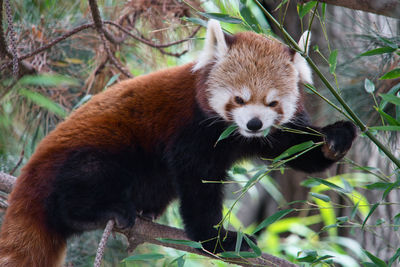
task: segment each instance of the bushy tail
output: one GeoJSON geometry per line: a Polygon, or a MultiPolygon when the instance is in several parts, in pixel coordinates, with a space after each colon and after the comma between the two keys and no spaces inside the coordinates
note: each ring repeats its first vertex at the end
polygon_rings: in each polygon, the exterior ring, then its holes
{"type": "Polygon", "coordinates": [[[12,192],[10,196],[10,205],[7,210],[1,230],[0,237],[0,267],[59,267],[63,265],[66,249],[66,242],[64,238],[48,229],[45,222],[44,217],[43,205],[33,200],[31,195],[30,202],[27,198],[27,194],[23,192],[18,187],[13,190],[21,192],[12,192]]]}

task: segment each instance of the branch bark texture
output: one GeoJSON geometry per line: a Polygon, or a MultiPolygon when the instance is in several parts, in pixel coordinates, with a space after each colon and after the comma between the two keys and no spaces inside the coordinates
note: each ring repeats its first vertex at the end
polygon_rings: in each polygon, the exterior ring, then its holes
{"type": "MultiPolygon", "coordinates": [[[[317,0],[320,2],[343,7],[355,10],[359,10],[376,14],[395,18],[400,19],[400,0],[317,0]]],[[[313,0],[302,0],[299,2],[309,2],[313,0]]]]}
{"type": "MultiPolygon", "coordinates": [[[[156,223],[149,220],[138,217],[135,222],[135,225],[129,229],[117,229],[114,231],[121,233],[127,237],[129,244],[129,251],[131,252],[139,245],[145,243],[150,243],[193,253],[214,259],[218,259],[245,267],[252,266],[288,267],[296,267],[296,265],[278,257],[264,253],[259,258],[245,259],[223,259],[209,253],[184,245],[166,243],[159,240],[160,238],[165,239],[190,240],[183,230],[156,223]]],[[[15,177],[0,171],[0,190],[6,193],[10,193],[17,177],[15,177]]]]}

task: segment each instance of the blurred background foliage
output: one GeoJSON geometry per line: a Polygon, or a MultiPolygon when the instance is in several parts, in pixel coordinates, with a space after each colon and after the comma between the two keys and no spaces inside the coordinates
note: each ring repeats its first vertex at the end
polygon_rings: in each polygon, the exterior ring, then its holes
{"type": "MultiPolygon", "coordinates": [[[[265,166],[261,160],[240,162],[229,171],[225,205],[226,225],[231,229],[251,234],[261,223],[263,230],[256,233],[259,246],[263,251],[305,266],[398,266],[400,240],[398,230],[400,219],[398,188],[400,184],[400,170],[361,133],[348,157],[327,171],[309,176],[277,165],[265,166]],[[240,193],[245,191],[242,199],[234,205],[240,193]]],[[[400,97],[399,59],[400,29],[399,20],[338,7],[329,6],[312,1],[305,4],[298,4],[294,1],[266,1],[259,1],[288,31],[297,40],[303,31],[310,28],[313,34],[310,55],[343,98],[368,126],[378,126],[375,130],[376,136],[399,158],[400,97]]],[[[107,54],[94,29],[87,29],[64,40],[53,47],[25,60],[35,74],[24,74],[17,82],[12,78],[11,69],[2,70],[0,80],[0,171],[16,175],[33,152],[38,142],[62,120],[94,95],[126,77],[107,61],[107,54]]],[[[135,76],[195,60],[204,39],[205,28],[185,42],[164,48],[150,46],[145,42],[159,45],[185,39],[209,18],[219,19],[226,31],[232,33],[249,30],[283,39],[280,32],[263,13],[253,0],[144,0],[130,1],[98,0],[103,20],[112,20],[125,27],[141,40],[131,38],[116,28],[108,25],[107,29],[124,42],[110,47],[117,60],[135,76]]],[[[87,1],[16,0],[11,2],[19,55],[29,53],[75,27],[91,21],[90,10],[87,1]]],[[[227,266],[222,262],[154,245],[143,245],[137,248],[132,258],[126,253],[127,244],[123,237],[117,235],[109,241],[103,262],[105,266],[227,266]]],[[[102,231],[93,231],[72,239],[68,247],[67,266],[91,266],[102,231]]],[[[317,124],[324,125],[344,117],[310,90],[306,90],[307,107],[317,124]]],[[[174,202],[158,222],[182,228],[178,208],[179,202],[174,202]]],[[[315,76],[317,91],[336,104],[336,99],[325,89],[315,76]]],[[[3,21],[2,29],[7,29],[7,22],[3,21]]],[[[0,65],[7,61],[2,57],[0,65]]]]}

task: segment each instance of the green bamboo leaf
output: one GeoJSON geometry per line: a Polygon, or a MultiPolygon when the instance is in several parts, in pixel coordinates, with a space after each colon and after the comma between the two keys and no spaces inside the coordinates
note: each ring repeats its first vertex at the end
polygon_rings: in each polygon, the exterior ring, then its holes
{"type": "Polygon", "coordinates": [[[37,105],[44,108],[53,113],[63,118],[67,117],[67,112],[60,106],[49,98],[37,92],[34,92],[24,88],[23,88],[18,91],[20,95],[25,97],[37,105]]]}
{"type": "Polygon", "coordinates": [[[375,203],[372,207],[364,220],[362,224],[362,229],[363,229],[367,221],[372,214],[379,205],[381,203],[377,202],[379,203],[375,203]]]}
{"type": "Polygon", "coordinates": [[[122,260],[122,262],[126,262],[142,260],[156,260],[164,258],[164,255],[156,253],[148,253],[150,254],[145,254],[133,255],[126,258],[122,260]]]}
{"type": "Polygon", "coordinates": [[[235,248],[235,252],[238,253],[240,252],[241,245],[243,240],[243,232],[239,231],[237,232],[237,236],[235,248]]]}
{"type": "Polygon", "coordinates": [[[399,213],[394,217],[393,221],[394,227],[393,226],[394,231],[397,231],[399,229],[400,225],[400,213],[399,213]]]}
{"type": "Polygon", "coordinates": [[[180,256],[175,259],[170,263],[169,262],[168,266],[176,266],[174,263],[178,263],[177,264],[177,267],[183,267],[185,263],[185,259],[183,258],[187,255],[185,254],[181,256],[180,256]]]}
{"type": "Polygon", "coordinates": [[[301,20],[306,14],[307,14],[316,6],[317,2],[318,1],[311,1],[301,5],[300,3],[298,6],[298,13],[301,20]]]}
{"type": "Polygon", "coordinates": [[[381,79],[379,80],[388,79],[392,79],[399,78],[400,76],[400,68],[395,68],[397,69],[394,69],[388,72],[378,79],[381,79]]]}
{"type": "Polygon", "coordinates": [[[366,250],[364,250],[364,252],[372,262],[376,264],[377,266],[382,267],[387,267],[387,264],[382,260],[372,254],[366,250]]]}
{"type": "Polygon", "coordinates": [[[322,21],[325,21],[326,7],[326,3],[322,3],[321,7],[322,21]]]}
{"type": "Polygon", "coordinates": [[[207,28],[207,21],[204,20],[199,18],[189,17],[184,17],[182,20],[191,22],[197,25],[199,25],[203,27],[207,28]]]}
{"type": "Polygon", "coordinates": [[[387,196],[393,189],[398,188],[400,184],[400,180],[399,180],[395,182],[390,185],[384,192],[382,198],[383,201],[387,196]]]}
{"type": "Polygon", "coordinates": [[[400,97],[395,96],[397,95],[387,94],[379,94],[382,99],[395,105],[399,105],[400,107],[400,97]]]}
{"type": "Polygon", "coordinates": [[[392,186],[392,183],[382,182],[375,182],[377,183],[368,184],[364,186],[369,190],[386,190],[391,184],[392,186]]]}
{"type": "Polygon", "coordinates": [[[263,136],[265,137],[269,134],[271,127],[266,128],[263,132],[263,136]]]}
{"type": "Polygon", "coordinates": [[[157,238],[157,240],[164,243],[174,244],[185,245],[194,248],[201,249],[202,247],[201,243],[193,241],[187,240],[170,239],[168,238],[157,238]]]}
{"type": "Polygon", "coordinates": [[[329,58],[330,72],[332,74],[334,74],[336,69],[337,64],[337,60],[338,50],[336,49],[332,51],[329,57],[329,58]]]}
{"type": "Polygon", "coordinates": [[[260,223],[253,232],[252,235],[253,235],[262,229],[266,228],[266,227],[282,218],[293,211],[295,210],[293,209],[287,209],[279,211],[272,215],[267,218],[260,223]]]}
{"type": "Polygon", "coordinates": [[[65,76],[56,74],[44,73],[45,74],[33,75],[27,75],[21,78],[18,82],[21,85],[32,85],[48,87],[55,87],[64,85],[65,86],[79,86],[79,82],[75,79],[65,76]]]}
{"type": "Polygon", "coordinates": [[[364,87],[367,93],[373,93],[375,90],[375,86],[373,82],[367,78],[366,78],[364,82],[364,87]]]}
{"type": "Polygon", "coordinates": [[[233,124],[231,125],[224,130],[219,137],[214,146],[216,146],[217,143],[222,140],[228,138],[237,128],[238,130],[238,126],[235,124],[233,124]]]}
{"type": "Polygon", "coordinates": [[[296,145],[295,145],[291,147],[285,151],[280,155],[278,157],[274,158],[273,163],[277,162],[282,159],[291,156],[307,149],[314,145],[314,142],[312,141],[306,141],[306,142],[296,145]]]}
{"type": "Polygon", "coordinates": [[[316,251],[310,250],[301,251],[301,253],[305,254],[306,255],[298,258],[296,259],[300,262],[313,262],[317,259],[318,255],[316,251]]]}
{"type": "MultiPolygon", "coordinates": [[[[388,93],[383,95],[385,95],[394,96],[395,98],[398,91],[399,93],[400,89],[400,83],[399,83],[395,85],[387,92],[388,93]]],[[[384,99],[380,102],[379,107],[382,110],[384,110],[388,102],[384,99]]],[[[381,93],[380,95],[382,95],[381,93]]]]}
{"type": "Polygon", "coordinates": [[[259,24],[257,20],[252,12],[246,3],[248,1],[246,0],[240,0],[239,5],[239,10],[240,14],[246,23],[250,26],[252,30],[258,33],[262,33],[263,31],[262,27],[259,24]]]}
{"type": "Polygon", "coordinates": [[[260,248],[249,238],[245,235],[243,236],[248,245],[249,245],[254,252],[257,256],[261,256],[262,252],[260,248]]]}
{"type": "Polygon", "coordinates": [[[338,191],[342,193],[351,193],[341,187],[337,186],[337,185],[323,179],[317,178],[310,178],[303,182],[302,181],[302,185],[306,185],[308,187],[313,187],[317,185],[322,184],[327,186],[336,191],[338,191]]]}
{"type": "Polygon", "coordinates": [[[330,202],[331,200],[329,196],[325,195],[312,192],[309,193],[314,197],[319,199],[325,202],[330,202]]]}
{"type": "Polygon", "coordinates": [[[390,258],[388,263],[388,267],[391,267],[394,262],[400,257],[400,248],[398,248],[395,254],[390,258]]]}
{"type": "Polygon", "coordinates": [[[400,126],[400,121],[397,120],[382,110],[378,108],[375,108],[380,115],[391,125],[396,126],[400,126]]]}
{"type": "Polygon", "coordinates": [[[199,12],[201,15],[209,19],[214,19],[218,20],[222,22],[233,24],[239,24],[243,22],[241,19],[234,17],[231,16],[227,14],[217,13],[211,13],[199,12]]]}
{"type": "Polygon", "coordinates": [[[110,78],[110,79],[105,86],[103,90],[105,90],[110,86],[119,78],[120,74],[121,73],[118,73],[116,74],[110,78]]]}
{"type": "Polygon", "coordinates": [[[389,53],[396,51],[396,49],[388,46],[384,46],[386,47],[382,47],[370,50],[363,53],[358,56],[364,57],[362,56],[370,56],[382,54],[389,53]]]}
{"type": "Polygon", "coordinates": [[[400,126],[395,126],[391,125],[389,126],[379,126],[369,127],[369,129],[373,130],[388,131],[400,131],[400,126]]]}

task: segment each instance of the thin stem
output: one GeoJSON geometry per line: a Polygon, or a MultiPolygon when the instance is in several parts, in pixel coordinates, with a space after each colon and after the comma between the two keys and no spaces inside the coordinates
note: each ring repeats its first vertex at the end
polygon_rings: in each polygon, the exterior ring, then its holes
{"type": "Polygon", "coordinates": [[[386,156],[400,169],[400,160],[393,155],[390,150],[383,145],[371,132],[369,132],[368,128],[347,104],[334,88],[331,84],[318,68],[309,56],[304,53],[298,45],[296,41],[292,38],[279,22],[263,7],[259,0],[255,0],[255,2],[272,23],[276,25],[292,47],[304,57],[310,66],[333,95],[346,111],[355,123],[368,138],[377,145],[386,156]]]}

